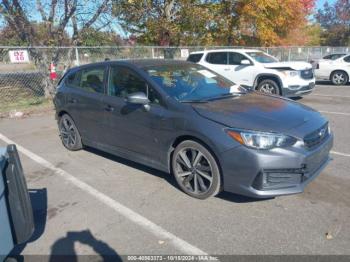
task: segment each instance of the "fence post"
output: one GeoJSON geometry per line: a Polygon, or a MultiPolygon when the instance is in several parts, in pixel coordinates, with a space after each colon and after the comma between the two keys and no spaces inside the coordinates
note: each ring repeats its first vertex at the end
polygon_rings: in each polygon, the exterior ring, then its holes
{"type": "Polygon", "coordinates": [[[291,47],[289,47],[288,57],[288,61],[292,60],[291,59],[291,47]]]}
{"type": "Polygon", "coordinates": [[[151,50],[152,52],[152,59],[156,58],[155,57],[154,48],[153,46],[151,50]]]}
{"type": "Polygon", "coordinates": [[[79,56],[78,48],[76,47],[75,46],[75,51],[76,61],[76,65],[79,66],[80,65],[79,56]]]}

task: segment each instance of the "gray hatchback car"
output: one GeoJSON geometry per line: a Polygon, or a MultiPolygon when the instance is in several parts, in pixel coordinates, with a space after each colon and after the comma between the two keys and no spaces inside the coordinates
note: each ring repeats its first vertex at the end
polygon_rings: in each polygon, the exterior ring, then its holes
{"type": "Polygon", "coordinates": [[[60,81],[54,98],[60,135],[64,146],[70,150],[78,150],[86,146],[93,147],[152,167],[173,174],[180,188],[192,197],[203,199],[216,195],[222,190],[257,198],[265,198],[302,192],[305,186],[319,174],[329,161],[329,153],[333,144],[333,135],[330,131],[328,121],[317,111],[289,99],[248,91],[202,66],[184,61],[164,60],[126,60],[122,61],[109,61],[81,66],[69,70],[60,81]]]}

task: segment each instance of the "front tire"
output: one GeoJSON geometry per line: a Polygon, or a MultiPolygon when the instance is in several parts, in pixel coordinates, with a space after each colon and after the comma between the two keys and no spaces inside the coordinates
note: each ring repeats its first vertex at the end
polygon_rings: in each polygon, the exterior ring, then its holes
{"type": "Polygon", "coordinates": [[[349,78],[348,77],[348,76],[345,72],[341,71],[337,71],[333,72],[331,76],[331,80],[334,85],[343,85],[347,84],[349,78]]]}
{"type": "Polygon", "coordinates": [[[60,135],[62,143],[68,150],[72,151],[76,151],[82,149],[83,147],[80,134],[73,120],[68,114],[64,114],[64,115],[60,117],[58,123],[60,135]]]}
{"type": "Polygon", "coordinates": [[[221,181],[220,170],[217,162],[211,152],[204,146],[192,140],[188,140],[180,143],[175,149],[172,155],[172,171],[179,186],[185,193],[195,198],[204,199],[217,195],[220,191],[221,187],[221,181]]]}
{"type": "Polygon", "coordinates": [[[257,89],[258,91],[263,93],[276,95],[280,95],[280,90],[278,85],[274,80],[266,79],[264,80],[263,80],[258,84],[257,89]]]}

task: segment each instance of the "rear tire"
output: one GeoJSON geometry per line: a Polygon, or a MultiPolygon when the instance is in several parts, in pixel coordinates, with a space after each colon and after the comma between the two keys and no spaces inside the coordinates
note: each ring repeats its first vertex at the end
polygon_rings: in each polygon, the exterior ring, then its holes
{"type": "Polygon", "coordinates": [[[343,85],[347,84],[347,83],[349,79],[348,75],[343,71],[336,71],[331,74],[331,80],[334,85],[343,85]]]}
{"type": "Polygon", "coordinates": [[[83,147],[80,134],[73,120],[68,114],[63,114],[59,119],[58,123],[60,135],[62,143],[68,150],[72,151],[76,151],[82,149],[83,147]]]}
{"type": "Polygon", "coordinates": [[[258,84],[257,89],[258,91],[266,94],[281,95],[280,89],[278,84],[274,80],[268,79],[264,79],[266,80],[263,80],[258,84]]]}
{"type": "Polygon", "coordinates": [[[217,195],[221,190],[221,179],[220,170],[217,161],[209,150],[201,144],[191,140],[187,140],[180,143],[175,149],[172,155],[172,171],[179,186],[185,193],[195,198],[204,199],[217,195]]]}

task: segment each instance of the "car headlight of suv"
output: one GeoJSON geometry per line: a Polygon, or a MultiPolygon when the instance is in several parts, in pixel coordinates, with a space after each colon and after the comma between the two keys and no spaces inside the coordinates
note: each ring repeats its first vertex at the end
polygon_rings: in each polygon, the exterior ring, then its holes
{"type": "Polygon", "coordinates": [[[281,134],[264,132],[251,131],[241,130],[235,130],[229,129],[225,132],[231,137],[241,144],[251,148],[258,149],[262,149],[266,150],[275,148],[280,147],[285,147],[290,146],[296,143],[297,139],[290,136],[285,135],[281,134]]]}
{"type": "Polygon", "coordinates": [[[294,77],[299,76],[299,71],[293,70],[286,70],[281,72],[283,73],[283,74],[288,77],[294,77]]]}

